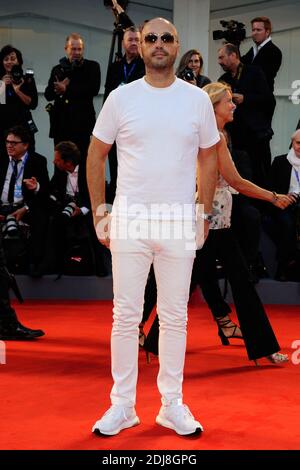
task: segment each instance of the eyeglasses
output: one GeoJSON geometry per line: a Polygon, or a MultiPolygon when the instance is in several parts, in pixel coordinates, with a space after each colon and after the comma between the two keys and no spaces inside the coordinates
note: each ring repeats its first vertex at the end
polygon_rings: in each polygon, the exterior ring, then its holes
{"type": "Polygon", "coordinates": [[[23,143],[23,141],[15,141],[7,140],[5,141],[6,145],[10,145],[15,146],[20,143],[23,143]]]}
{"type": "Polygon", "coordinates": [[[156,43],[159,38],[160,38],[163,43],[168,44],[172,44],[176,41],[175,36],[170,33],[164,33],[161,35],[154,33],[149,33],[145,35],[143,40],[144,40],[145,43],[152,44],[156,43]]]}

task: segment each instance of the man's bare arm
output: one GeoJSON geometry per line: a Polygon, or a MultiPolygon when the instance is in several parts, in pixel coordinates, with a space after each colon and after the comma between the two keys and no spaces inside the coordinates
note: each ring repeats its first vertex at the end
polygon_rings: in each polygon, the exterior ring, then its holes
{"type": "MultiPolygon", "coordinates": [[[[206,149],[199,149],[198,155],[197,176],[198,197],[199,203],[204,205],[204,212],[207,214],[211,214],[212,208],[212,203],[215,191],[217,180],[217,159],[216,148],[217,147],[213,146],[206,149]]],[[[206,238],[208,234],[209,226],[209,222],[205,221],[204,225],[205,237],[206,238]]]]}
{"type": "Polygon", "coordinates": [[[97,208],[101,207],[103,208],[105,204],[105,169],[106,159],[111,146],[98,139],[93,136],[89,147],[87,161],[87,182],[89,191],[94,222],[95,228],[103,217],[103,215],[97,215],[97,208]]]}

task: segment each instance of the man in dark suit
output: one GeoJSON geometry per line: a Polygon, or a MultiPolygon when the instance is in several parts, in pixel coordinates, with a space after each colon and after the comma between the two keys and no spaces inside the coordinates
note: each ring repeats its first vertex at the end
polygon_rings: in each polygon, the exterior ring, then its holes
{"type": "MultiPolygon", "coordinates": [[[[282,52],[272,41],[270,36],[272,29],[272,25],[269,18],[263,16],[254,18],[251,22],[252,28],[252,38],[254,42],[253,46],[240,60],[245,64],[259,66],[263,71],[266,77],[268,85],[272,93],[274,92],[274,81],[282,62],[282,52]]],[[[270,125],[273,117],[276,102],[274,98],[274,105],[273,109],[270,109],[270,125]]]]}
{"type": "Polygon", "coordinates": [[[0,176],[0,196],[1,200],[0,209],[0,221],[5,222],[8,216],[10,220],[17,222],[22,221],[26,223],[30,226],[30,262],[34,271],[41,259],[43,254],[45,234],[47,223],[47,201],[48,197],[49,181],[46,158],[29,150],[31,139],[30,135],[24,127],[20,126],[16,126],[7,131],[6,142],[7,155],[1,155],[0,176]]]}
{"type": "Polygon", "coordinates": [[[253,46],[241,59],[244,64],[259,66],[265,74],[269,87],[273,93],[274,89],[274,81],[282,62],[282,52],[272,41],[270,36],[272,29],[272,25],[269,18],[263,16],[254,18],[251,22],[252,28],[252,38],[254,42],[253,46]]]}
{"type": "Polygon", "coordinates": [[[97,62],[85,59],[83,56],[84,52],[84,42],[82,37],[76,33],[72,33],[66,39],[65,47],[66,57],[62,58],[59,63],[52,69],[49,81],[45,91],[45,96],[48,101],[54,101],[54,104],[50,111],[50,135],[54,140],[55,145],[62,141],[70,140],[76,143],[80,151],[84,164],[86,159],[90,138],[95,122],[95,111],[93,103],[93,99],[99,92],[101,79],[100,66],[97,62]]]}
{"type": "MultiPolygon", "coordinates": [[[[104,102],[112,90],[117,88],[118,86],[127,84],[141,78],[145,75],[145,69],[144,62],[139,53],[140,33],[136,27],[132,26],[125,30],[123,38],[122,45],[124,52],[122,59],[111,64],[108,69],[105,87],[104,102]]],[[[110,181],[108,202],[112,203],[115,195],[117,176],[117,156],[116,145],[114,144],[109,154],[110,181]]]]}
{"type": "Polygon", "coordinates": [[[251,160],[253,172],[253,181],[257,184],[264,187],[266,186],[271,164],[270,140],[273,133],[270,123],[268,111],[273,104],[273,97],[266,80],[264,74],[260,68],[250,65],[246,65],[241,62],[238,47],[229,43],[221,47],[218,52],[218,61],[225,72],[219,79],[231,86],[233,94],[233,100],[237,107],[234,114],[234,119],[228,128],[231,135],[233,148],[237,150],[245,150],[248,154],[251,160]]]}
{"type": "Polygon", "coordinates": [[[12,277],[7,268],[2,242],[2,235],[0,230],[0,340],[28,340],[37,338],[44,335],[43,331],[39,329],[35,330],[27,327],[21,324],[18,319],[15,311],[10,304],[9,289],[11,286],[12,277]]]}

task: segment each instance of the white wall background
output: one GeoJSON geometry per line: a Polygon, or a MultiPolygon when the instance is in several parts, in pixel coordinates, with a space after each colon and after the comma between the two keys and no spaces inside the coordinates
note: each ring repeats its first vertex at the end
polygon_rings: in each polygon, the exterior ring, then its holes
{"type": "MultiPolygon", "coordinates": [[[[22,51],[24,60],[24,68],[33,67],[39,93],[39,104],[33,115],[39,129],[37,136],[37,150],[48,158],[50,174],[52,170],[53,145],[48,136],[49,128],[48,114],[45,110],[46,101],[42,95],[52,68],[64,54],[65,37],[71,32],[76,31],[83,35],[85,42],[85,56],[101,63],[102,79],[100,94],[95,100],[96,113],[100,110],[113,29],[114,17],[110,9],[106,9],[100,0],[88,0],[84,2],[77,0],[53,0],[47,3],[34,0],[21,1],[13,0],[6,2],[2,0],[0,6],[0,48],[9,42],[22,51]]],[[[293,104],[289,98],[292,92],[292,82],[300,79],[300,0],[276,0],[249,5],[249,1],[240,0],[239,3],[248,5],[231,8],[238,1],[211,0],[211,13],[209,45],[209,60],[206,69],[211,79],[217,79],[221,72],[216,60],[218,48],[222,41],[212,41],[212,30],[221,29],[219,19],[235,19],[246,24],[248,34],[250,35],[250,20],[259,14],[268,16],[272,19],[274,31],[272,35],[273,40],[283,51],[283,63],[275,84],[277,99],[277,104],[273,124],[275,134],[272,141],[273,156],[286,152],[290,137],[300,117],[300,104],[293,104]]],[[[136,24],[155,16],[162,16],[172,20],[172,0],[145,0],[138,2],[129,2],[127,13],[136,24]]],[[[242,53],[248,50],[252,41],[248,38],[241,46],[242,53]]],[[[201,44],[195,44],[194,47],[201,49],[201,44]]]]}

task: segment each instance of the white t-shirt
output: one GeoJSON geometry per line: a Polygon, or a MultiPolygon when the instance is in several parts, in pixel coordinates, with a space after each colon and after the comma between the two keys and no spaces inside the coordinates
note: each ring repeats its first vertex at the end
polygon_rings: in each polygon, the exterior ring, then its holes
{"type": "Polygon", "coordinates": [[[207,94],[203,90],[176,78],[171,86],[164,88],[151,87],[143,78],[112,91],[102,109],[93,131],[93,136],[110,145],[116,140],[118,159],[118,170],[117,189],[112,214],[155,219],[169,219],[193,218],[196,174],[196,159],[199,148],[207,148],[217,143],[219,139],[213,108],[207,94]]]}

